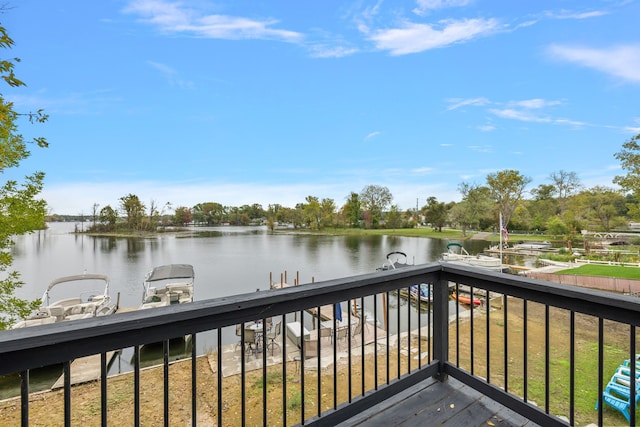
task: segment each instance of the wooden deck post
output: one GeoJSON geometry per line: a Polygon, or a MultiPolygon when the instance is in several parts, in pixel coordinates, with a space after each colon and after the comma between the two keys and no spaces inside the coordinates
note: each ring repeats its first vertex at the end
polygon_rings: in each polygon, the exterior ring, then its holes
{"type": "Polygon", "coordinates": [[[439,381],[447,381],[447,376],[444,365],[448,360],[449,334],[448,316],[449,318],[449,304],[448,281],[441,278],[434,284],[432,309],[433,315],[433,359],[439,362],[439,373],[433,377],[439,381]]]}

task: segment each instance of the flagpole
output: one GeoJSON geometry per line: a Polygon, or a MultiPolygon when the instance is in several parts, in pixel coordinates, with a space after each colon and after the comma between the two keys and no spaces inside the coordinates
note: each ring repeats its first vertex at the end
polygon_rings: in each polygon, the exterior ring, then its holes
{"type": "Polygon", "coordinates": [[[500,261],[502,265],[502,245],[503,225],[503,221],[502,214],[500,211],[499,218],[499,230],[500,240],[499,247],[500,261]]]}

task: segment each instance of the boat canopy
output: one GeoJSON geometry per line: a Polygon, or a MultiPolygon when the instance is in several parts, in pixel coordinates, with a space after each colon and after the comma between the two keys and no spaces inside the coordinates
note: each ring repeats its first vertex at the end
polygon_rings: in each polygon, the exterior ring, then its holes
{"type": "Polygon", "coordinates": [[[149,273],[146,279],[147,282],[159,281],[164,280],[182,278],[194,279],[194,270],[192,265],[186,264],[170,264],[156,267],[149,273]]]}
{"type": "Polygon", "coordinates": [[[97,281],[104,281],[108,287],[109,279],[107,275],[97,274],[80,274],[82,275],[77,275],[62,277],[56,279],[51,282],[48,286],[47,291],[51,290],[52,288],[61,283],[67,282],[82,281],[88,281],[92,280],[97,281]]]}

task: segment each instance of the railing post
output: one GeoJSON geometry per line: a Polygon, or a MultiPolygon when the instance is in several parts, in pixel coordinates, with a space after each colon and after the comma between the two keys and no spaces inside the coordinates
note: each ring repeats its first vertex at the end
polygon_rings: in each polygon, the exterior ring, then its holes
{"type": "Polygon", "coordinates": [[[440,277],[434,285],[434,291],[432,308],[433,322],[433,359],[438,360],[439,368],[439,372],[433,377],[439,381],[447,381],[447,375],[444,371],[444,363],[448,361],[449,335],[448,330],[449,304],[448,281],[440,277]]]}

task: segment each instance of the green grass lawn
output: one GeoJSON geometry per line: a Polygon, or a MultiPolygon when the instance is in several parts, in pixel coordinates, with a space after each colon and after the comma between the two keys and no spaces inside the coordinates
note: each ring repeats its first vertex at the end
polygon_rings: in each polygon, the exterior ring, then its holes
{"type": "Polygon", "coordinates": [[[555,274],[574,275],[599,276],[608,277],[612,277],[632,279],[640,279],[640,267],[632,266],[613,266],[607,265],[587,264],[579,267],[559,271],[555,274]]]}

